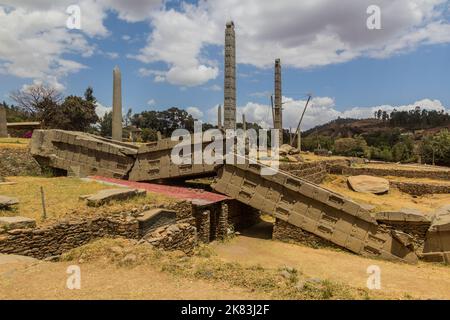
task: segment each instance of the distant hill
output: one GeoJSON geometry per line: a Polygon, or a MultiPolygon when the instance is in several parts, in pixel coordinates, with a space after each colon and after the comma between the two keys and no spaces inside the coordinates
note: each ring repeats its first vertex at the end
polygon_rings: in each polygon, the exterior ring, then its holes
{"type": "Polygon", "coordinates": [[[418,129],[412,129],[401,126],[392,126],[389,121],[386,121],[373,118],[363,119],[339,118],[325,124],[316,126],[302,133],[303,136],[306,137],[312,134],[315,135],[328,136],[334,138],[341,138],[352,137],[356,135],[362,135],[380,132],[388,132],[397,129],[404,133],[412,132],[418,137],[429,134],[433,134],[447,127],[450,131],[450,125],[437,126],[432,128],[418,129]]]}

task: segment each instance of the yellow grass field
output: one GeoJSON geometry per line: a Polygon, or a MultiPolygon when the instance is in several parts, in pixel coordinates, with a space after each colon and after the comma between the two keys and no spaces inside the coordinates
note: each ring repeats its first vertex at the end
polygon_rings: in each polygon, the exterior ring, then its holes
{"type": "Polygon", "coordinates": [[[329,175],[325,181],[320,185],[342,195],[350,198],[359,203],[364,203],[374,205],[375,207],[372,211],[377,212],[375,211],[397,210],[405,208],[412,209],[416,209],[426,214],[431,214],[438,208],[450,203],[450,194],[432,194],[415,197],[406,193],[404,193],[395,188],[391,188],[387,194],[379,195],[356,192],[350,189],[347,184],[347,177],[334,175],[329,175]]]}
{"type": "Polygon", "coordinates": [[[118,202],[113,202],[100,208],[92,208],[87,206],[84,200],[78,199],[82,195],[92,194],[104,189],[119,188],[118,186],[113,186],[96,182],[83,180],[78,178],[62,177],[47,178],[43,177],[7,177],[8,182],[16,182],[16,184],[8,185],[0,185],[0,194],[18,198],[20,202],[16,209],[10,210],[0,210],[0,216],[12,216],[19,215],[36,219],[39,225],[45,222],[41,220],[43,211],[42,206],[40,186],[44,188],[47,216],[46,222],[51,222],[65,217],[84,216],[99,214],[109,214],[124,211],[135,207],[139,208],[146,204],[155,205],[172,201],[163,196],[148,193],[146,197],[140,197],[128,201],[118,202]]]}
{"type": "Polygon", "coordinates": [[[30,140],[31,139],[17,138],[0,138],[0,148],[15,148],[24,149],[28,147],[30,140]]]}

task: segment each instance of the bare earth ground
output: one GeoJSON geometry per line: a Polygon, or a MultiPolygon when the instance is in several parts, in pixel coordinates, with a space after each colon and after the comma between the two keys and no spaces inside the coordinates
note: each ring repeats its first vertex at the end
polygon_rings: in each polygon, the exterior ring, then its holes
{"type": "Polygon", "coordinates": [[[406,208],[411,209],[416,209],[426,214],[430,214],[440,207],[450,203],[450,194],[431,194],[415,197],[406,193],[404,193],[395,188],[391,188],[387,194],[378,195],[367,193],[356,192],[350,189],[347,184],[347,177],[345,176],[329,175],[321,185],[322,186],[344,196],[351,198],[357,202],[370,204],[375,206],[374,211],[397,210],[406,208]]]}
{"type": "Polygon", "coordinates": [[[200,280],[193,280],[172,276],[153,267],[146,266],[139,266],[132,269],[120,268],[93,263],[81,264],[81,290],[67,290],[66,282],[69,275],[65,273],[68,266],[73,263],[67,262],[54,263],[48,262],[25,262],[1,263],[2,258],[0,255],[0,299],[131,299],[255,299],[263,299],[268,297],[261,293],[252,293],[246,289],[230,286],[225,283],[212,283],[200,280]]]}
{"type": "Polygon", "coordinates": [[[214,243],[213,247],[218,256],[226,261],[234,261],[244,264],[258,264],[267,268],[275,268],[286,265],[296,268],[310,276],[342,282],[355,287],[366,287],[367,276],[367,267],[371,265],[378,265],[381,269],[381,289],[379,293],[387,297],[403,299],[410,296],[422,299],[450,299],[450,267],[442,265],[421,262],[417,265],[402,264],[366,258],[346,252],[329,249],[316,249],[298,244],[292,244],[266,239],[271,227],[269,223],[263,222],[245,231],[241,235],[225,243],[214,243]]]}

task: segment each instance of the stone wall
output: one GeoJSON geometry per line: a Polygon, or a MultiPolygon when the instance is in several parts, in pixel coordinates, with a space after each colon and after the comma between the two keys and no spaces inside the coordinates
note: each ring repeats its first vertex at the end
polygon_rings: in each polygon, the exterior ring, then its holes
{"type": "Polygon", "coordinates": [[[64,252],[85,244],[95,239],[107,236],[116,237],[116,236],[134,239],[138,239],[139,235],[139,231],[138,222],[134,219],[130,221],[104,217],[98,217],[91,219],[85,219],[73,221],[64,221],[48,226],[30,229],[17,229],[4,232],[0,236],[0,253],[15,254],[29,256],[36,258],[41,259],[62,254],[64,252]]]}
{"type": "Polygon", "coordinates": [[[437,184],[422,183],[404,182],[394,181],[390,181],[390,186],[397,188],[401,191],[409,194],[417,196],[421,196],[427,194],[445,194],[450,193],[450,184],[441,185],[437,184]]]}
{"type": "Polygon", "coordinates": [[[450,170],[446,171],[417,170],[404,170],[381,168],[355,167],[350,167],[342,165],[333,165],[330,169],[330,173],[334,174],[351,175],[349,176],[360,175],[387,176],[394,176],[412,178],[430,178],[435,179],[450,180],[450,170]]]}
{"type": "Polygon", "coordinates": [[[0,176],[17,176],[34,175],[38,175],[42,173],[39,165],[36,161],[30,154],[28,149],[12,148],[0,148],[0,176]]]}
{"type": "Polygon", "coordinates": [[[288,223],[286,221],[276,218],[274,225],[272,238],[276,240],[291,242],[289,241],[301,243],[314,248],[326,247],[341,248],[330,242],[298,227],[288,223]]]}
{"type": "Polygon", "coordinates": [[[195,248],[197,244],[197,232],[195,227],[188,223],[178,223],[167,226],[163,226],[158,228],[146,236],[145,239],[148,242],[153,246],[165,250],[180,250],[189,255],[193,254],[195,248]]]}
{"type": "Polygon", "coordinates": [[[345,166],[349,163],[345,160],[323,160],[321,161],[308,162],[294,163],[280,163],[280,169],[288,172],[295,176],[299,177],[314,183],[318,184],[322,183],[324,179],[327,175],[329,171],[330,167],[340,165],[345,166]]]}
{"type": "Polygon", "coordinates": [[[430,222],[400,221],[376,220],[381,224],[385,226],[389,229],[402,231],[412,237],[412,242],[414,246],[416,253],[421,254],[423,250],[427,232],[430,226],[430,222]]]}

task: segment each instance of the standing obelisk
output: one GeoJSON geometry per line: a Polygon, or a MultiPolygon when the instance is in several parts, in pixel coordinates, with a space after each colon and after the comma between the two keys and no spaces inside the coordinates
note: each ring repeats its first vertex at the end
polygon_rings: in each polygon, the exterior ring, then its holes
{"type": "Polygon", "coordinates": [[[222,129],[222,107],[220,104],[218,107],[218,112],[217,119],[218,129],[222,129]]]}
{"type": "Polygon", "coordinates": [[[235,37],[234,24],[232,21],[226,22],[225,37],[224,69],[224,129],[236,129],[236,62],[235,55],[236,57],[235,46],[235,37]]]}
{"type": "Polygon", "coordinates": [[[117,65],[113,70],[113,99],[112,122],[112,139],[118,141],[122,141],[122,106],[121,83],[121,74],[120,70],[117,65]]]}
{"type": "Polygon", "coordinates": [[[7,128],[6,110],[4,106],[0,105],[0,136],[1,138],[8,137],[7,128]]]}
{"type": "Polygon", "coordinates": [[[276,59],[275,61],[274,90],[275,88],[274,97],[274,129],[279,130],[279,145],[281,146],[283,143],[283,137],[282,114],[282,100],[281,77],[281,66],[280,59],[276,59]]]}

